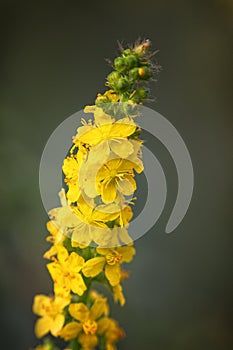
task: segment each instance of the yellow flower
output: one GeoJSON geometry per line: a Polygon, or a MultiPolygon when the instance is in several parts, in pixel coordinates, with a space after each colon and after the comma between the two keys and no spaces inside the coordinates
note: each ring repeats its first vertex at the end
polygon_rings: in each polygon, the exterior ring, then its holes
{"type": "Polygon", "coordinates": [[[54,258],[54,262],[47,264],[48,271],[53,279],[54,283],[54,290],[57,295],[65,295],[65,296],[69,295],[70,291],[77,294],[81,296],[87,288],[80,273],[79,273],[84,265],[84,259],[73,251],[69,256],[69,254],[65,247],[57,247],[57,259],[54,258]]]}
{"type": "MultiPolygon", "coordinates": [[[[135,169],[137,173],[141,173],[144,169],[143,164],[140,158],[141,156],[141,149],[142,141],[129,140],[130,144],[133,150],[130,154],[126,153],[130,150],[129,145],[125,144],[125,150],[122,148],[121,158],[115,158],[114,153],[110,154],[108,149],[105,149],[104,142],[90,150],[87,158],[80,168],[80,173],[79,182],[80,186],[86,195],[91,198],[95,198],[98,194],[102,194],[104,190],[103,185],[106,185],[107,181],[106,176],[109,180],[109,186],[114,187],[114,181],[110,181],[116,171],[118,176],[114,179],[118,184],[118,196],[121,194],[128,195],[132,194],[137,187],[133,178],[134,176],[133,169],[135,169]],[[123,169],[123,179],[119,172],[123,169]],[[101,185],[104,178],[105,180],[101,185]],[[117,167],[119,164],[119,170],[117,167]]],[[[124,143],[124,141],[120,141],[118,145],[118,151],[124,143]]],[[[115,201],[119,201],[115,195],[115,201]]],[[[107,196],[107,191],[104,192],[107,196]]]]}
{"type": "Polygon", "coordinates": [[[137,172],[141,172],[142,170],[129,160],[123,159],[117,158],[119,159],[113,159],[104,164],[98,172],[96,178],[96,186],[99,193],[101,197],[104,202],[112,202],[116,200],[118,193],[120,193],[126,196],[133,194],[136,189],[136,183],[134,179],[134,173],[133,169],[136,168],[137,172]]]}
{"type": "Polygon", "coordinates": [[[69,309],[70,315],[77,321],[73,321],[65,325],[65,326],[61,331],[59,335],[66,341],[74,339],[78,337],[79,342],[85,350],[93,349],[98,343],[98,339],[97,335],[99,332],[99,318],[103,315],[107,316],[108,312],[107,300],[106,298],[98,297],[94,302],[90,310],[84,303],[74,303],[70,304],[69,309]]]}
{"type": "MultiPolygon", "coordinates": [[[[134,149],[132,144],[127,138],[135,132],[136,126],[132,119],[128,118],[123,118],[114,123],[105,124],[97,126],[91,126],[91,125],[80,127],[77,134],[72,141],[78,146],[80,143],[85,144],[93,148],[90,153],[94,153],[92,159],[96,160],[101,161],[107,157],[112,150],[116,154],[121,157],[126,157],[133,153],[134,149]]],[[[91,155],[88,156],[91,157],[91,155]]]]}
{"type": "MultiPolygon", "coordinates": [[[[132,209],[129,205],[125,206],[124,207],[120,212],[120,213],[119,217],[118,217],[116,222],[121,226],[121,230],[120,234],[123,235],[127,235],[127,231],[125,230],[124,232],[123,228],[127,227],[133,215],[132,209]]],[[[122,241],[126,243],[126,244],[130,242],[122,241]]]]}
{"type": "Polygon", "coordinates": [[[51,235],[46,238],[46,241],[53,243],[52,247],[47,251],[44,253],[43,257],[47,259],[51,259],[52,256],[56,254],[57,254],[57,246],[62,245],[62,241],[63,242],[65,237],[64,235],[55,224],[51,221],[47,222],[47,228],[51,235]]]}
{"type": "Polygon", "coordinates": [[[106,223],[114,220],[119,217],[121,211],[107,211],[107,209],[104,205],[100,205],[95,208],[92,200],[91,205],[88,204],[82,196],[78,202],[78,206],[72,208],[75,215],[79,223],[73,231],[72,236],[72,241],[83,244],[83,245],[87,246],[93,241],[102,246],[107,243],[111,236],[111,231],[108,227],[106,223]]]}
{"type": "MultiPolygon", "coordinates": [[[[106,223],[115,220],[122,222],[122,218],[126,215],[121,211],[119,206],[113,208],[112,205],[102,205],[96,206],[92,198],[88,204],[84,198],[81,195],[78,202],[78,207],[72,207],[69,205],[64,197],[64,189],[60,193],[61,201],[63,205],[62,207],[55,208],[50,211],[49,214],[54,226],[58,228],[60,232],[72,239],[72,246],[82,248],[88,246],[93,241],[101,246],[107,246],[109,241],[112,239],[112,233],[106,223]]],[[[56,253],[56,247],[52,247],[52,251],[45,255],[46,258],[49,258],[56,253]]],[[[129,243],[129,241],[123,241],[123,243],[129,243]]]]}
{"type": "Polygon", "coordinates": [[[119,329],[118,323],[114,320],[110,318],[102,318],[99,322],[99,332],[101,335],[105,335],[106,345],[106,350],[116,350],[115,343],[120,340],[125,336],[124,332],[120,327],[119,329]]]}
{"type": "Polygon", "coordinates": [[[53,208],[53,209],[49,211],[49,215],[52,222],[54,226],[55,226],[59,229],[62,234],[69,237],[70,235],[70,230],[77,225],[79,221],[78,221],[76,216],[74,214],[69,203],[66,198],[65,190],[63,188],[59,193],[60,201],[62,206],[61,207],[53,208]]]}
{"type": "Polygon", "coordinates": [[[58,245],[62,243],[64,239],[64,235],[60,232],[58,228],[52,221],[48,221],[46,226],[47,228],[47,229],[51,235],[46,238],[46,241],[53,243],[54,245],[58,245]]]}
{"type": "Polygon", "coordinates": [[[113,287],[120,283],[121,275],[121,270],[120,265],[124,262],[130,262],[136,252],[133,246],[122,246],[114,249],[108,248],[96,248],[97,254],[104,255],[99,257],[95,257],[85,262],[85,263],[82,269],[83,274],[87,277],[94,277],[104,270],[105,275],[109,282],[113,287]]]}
{"type": "Polygon", "coordinates": [[[111,103],[118,102],[120,98],[120,96],[112,89],[110,89],[106,91],[103,95],[99,93],[98,94],[96,99],[96,103],[101,102],[109,103],[113,102],[111,103]]]}
{"type": "MultiPolygon", "coordinates": [[[[102,297],[104,296],[98,292],[94,289],[92,289],[91,291],[90,289],[89,296],[91,298],[92,302],[94,302],[98,299],[106,299],[102,297]]],[[[104,310],[104,314],[106,317],[109,313],[109,307],[107,303],[106,302],[104,310]]]]}
{"type": "MultiPolygon", "coordinates": [[[[111,146],[110,148],[107,141],[101,143],[96,146],[91,148],[86,159],[81,165],[79,171],[79,185],[81,189],[87,196],[91,198],[95,198],[99,193],[100,187],[97,179],[96,178],[98,173],[100,174],[102,169],[105,168],[104,164],[111,164],[112,160],[116,157],[114,153],[117,155],[117,159],[115,159],[115,163],[120,157],[125,163],[128,162],[129,172],[130,170],[131,174],[134,168],[138,173],[141,173],[143,169],[143,165],[141,159],[139,159],[138,155],[140,152],[141,142],[133,140],[121,139],[123,140],[112,140],[111,146]],[[115,151],[113,144],[116,143],[116,149],[115,151]]],[[[136,186],[134,180],[132,180],[132,184],[128,183],[125,181],[122,182],[122,186],[127,186],[127,188],[123,188],[123,193],[127,196],[127,191],[131,194],[136,186]]]]}
{"type": "Polygon", "coordinates": [[[35,329],[35,333],[38,338],[42,337],[50,331],[53,336],[57,337],[65,322],[65,318],[63,314],[63,310],[65,306],[67,306],[70,302],[70,298],[55,297],[55,299],[44,295],[36,295],[34,299],[33,311],[36,315],[41,316],[36,322],[35,329]]]}
{"type": "Polygon", "coordinates": [[[66,157],[63,163],[62,169],[64,173],[66,176],[65,181],[69,189],[67,192],[67,198],[72,202],[76,202],[78,199],[80,195],[80,190],[78,182],[78,177],[80,165],[75,157],[66,157]]]}
{"type": "Polygon", "coordinates": [[[117,302],[119,301],[120,305],[123,306],[125,305],[125,298],[123,292],[123,290],[121,284],[117,284],[117,285],[113,287],[113,293],[114,301],[117,302]]]}

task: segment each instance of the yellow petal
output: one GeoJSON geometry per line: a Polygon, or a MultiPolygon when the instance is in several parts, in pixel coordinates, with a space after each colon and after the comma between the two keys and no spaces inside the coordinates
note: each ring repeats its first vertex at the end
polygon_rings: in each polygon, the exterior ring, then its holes
{"type": "Polygon", "coordinates": [[[72,157],[67,157],[66,159],[65,157],[63,164],[62,169],[65,175],[69,178],[77,178],[78,175],[79,165],[77,161],[77,160],[72,157]]]}
{"type": "Polygon", "coordinates": [[[50,328],[51,334],[56,337],[57,335],[58,337],[58,333],[62,328],[64,324],[65,320],[65,319],[64,315],[60,314],[59,314],[55,317],[56,318],[52,320],[50,328]]]}
{"type": "Polygon", "coordinates": [[[83,257],[74,252],[72,252],[69,257],[69,261],[68,263],[70,271],[75,272],[79,272],[83,266],[85,261],[83,257]]]}
{"type": "Polygon", "coordinates": [[[105,317],[101,318],[98,322],[98,333],[101,334],[105,333],[109,327],[109,318],[105,317]]]}
{"type": "MultiPolygon", "coordinates": [[[[96,175],[96,182],[99,183],[97,182],[102,182],[104,180],[108,177],[109,177],[110,173],[110,170],[108,166],[106,165],[102,165],[100,169],[98,171],[96,175]]],[[[92,169],[95,170],[96,172],[96,169],[92,169]]]]}
{"type": "Polygon", "coordinates": [[[63,338],[66,341],[68,341],[76,338],[82,329],[82,324],[80,323],[74,322],[70,322],[63,328],[59,334],[59,336],[63,338]]]}
{"type": "Polygon", "coordinates": [[[37,295],[34,297],[33,310],[34,313],[39,316],[45,316],[47,314],[46,309],[46,308],[50,308],[51,304],[51,298],[47,296],[40,294],[41,295],[37,295]]]}
{"type": "Polygon", "coordinates": [[[70,303],[71,297],[72,296],[69,296],[65,298],[60,296],[56,296],[54,302],[54,304],[59,313],[62,313],[64,308],[70,303]]]}
{"type": "Polygon", "coordinates": [[[117,182],[117,187],[118,191],[122,193],[123,195],[128,196],[132,194],[133,194],[136,189],[136,183],[132,177],[133,176],[127,176],[129,177],[123,176],[125,177],[121,180],[120,178],[117,182]]]}
{"type": "Polygon", "coordinates": [[[121,306],[124,306],[125,304],[125,298],[122,290],[122,286],[119,284],[114,287],[113,288],[114,300],[115,302],[119,301],[121,306]]]}
{"type": "Polygon", "coordinates": [[[78,340],[81,345],[83,350],[93,350],[96,346],[98,343],[98,339],[96,335],[87,335],[83,333],[79,336],[78,340]]]}
{"type": "Polygon", "coordinates": [[[90,311],[90,315],[91,319],[95,320],[99,318],[100,316],[104,314],[106,310],[107,300],[106,298],[97,298],[92,306],[90,311]]]}
{"type": "Polygon", "coordinates": [[[112,151],[117,155],[122,158],[126,158],[131,154],[133,153],[134,149],[132,144],[129,140],[125,139],[112,139],[114,140],[109,140],[109,145],[112,151]]]}
{"type": "Polygon", "coordinates": [[[136,155],[132,154],[128,157],[129,162],[130,160],[132,164],[132,169],[133,167],[136,171],[136,172],[140,174],[144,169],[143,163],[136,155]]]}
{"type": "Polygon", "coordinates": [[[107,161],[108,155],[109,157],[110,151],[109,142],[104,140],[103,140],[98,144],[96,145],[91,148],[89,153],[87,163],[88,161],[88,166],[92,166],[95,167],[95,173],[98,168],[107,161]]]}
{"type": "Polygon", "coordinates": [[[122,158],[118,166],[118,172],[123,173],[132,173],[134,167],[134,163],[127,159],[123,159],[122,161],[122,158]]]}
{"type": "Polygon", "coordinates": [[[63,207],[67,206],[67,202],[65,189],[63,187],[59,193],[58,193],[60,201],[60,202],[62,206],[63,207]]]}
{"type": "Polygon", "coordinates": [[[77,216],[83,221],[85,221],[83,217],[87,216],[87,217],[91,215],[93,209],[86,201],[83,196],[81,196],[78,201],[78,207],[72,207],[72,209],[76,216],[77,216]]]}
{"type": "Polygon", "coordinates": [[[112,202],[116,199],[117,195],[115,179],[112,179],[112,180],[105,182],[103,182],[103,185],[101,187],[101,196],[103,201],[107,203],[111,203],[112,202]]]}
{"type": "Polygon", "coordinates": [[[115,286],[120,283],[120,265],[117,263],[113,265],[110,265],[106,264],[105,269],[105,273],[106,277],[111,285],[114,286],[115,286]]]}
{"type": "Polygon", "coordinates": [[[113,120],[112,117],[104,112],[103,109],[96,107],[95,112],[94,110],[94,115],[95,123],[99,125],[108,124],[110,124],[114,122],[114,118],[113,120]]]}
{"type": "Polygon", "coordinates": [[[126,124],[132,126],[134,126],[136,129],[136,125],[132,117],[123,117],[125,118],[118,119],[116,123],[125,126],[126,124]]]}
{"type": "Polygon", "coordinates": [[[70,283],[70,287],[72,291],[80,296],[82,295],[87,288],[85,284],[81,275],[80,274],[76,274],[78,275],[74,277],[76,278],[71,279],[70,283]]]}
{"type": "Polygon", "coordinates": [[[119,237],[122,243],[127,244],[132,243],[132,239],[129,235],[127,229],[124,227],[119,227],[118,231],[119,237]]]}
{"type": "Polygon", "coordinates": [[[57,225],[56,227],[52,221],[48,221],[46,225],[47,229],[50,233],[52,236],[56,236],[57,235],[59,230],[58,231],[57,225]]]}
{"type": "Polygon", "coordinates": [[[101,227],[107,227],[105,223],[104,225],[103,223],[114,220],[119,216],[119,209],[113,204],[113,206],[112,203],[108,204],[98,205],[92,213],[92,220],[101,227]]]}
{"type": "Polygon", "coordinates": [[[69,189],[67,193],[67,197],[72,203],[78,201],[79,198],[81,194],[81,191],[78,183],[77,180],[71,180],[73,181],[69,181],[67,184],[69,188],[69,189]]]}
{"type": "Polygon", "coordinates": [[[95,150],[91,149],[88,155],[88,157],[87,161],[82,163],[82,165],[80,169],[79,178],[79,184],[82,189],[88,197],[93,198],[97,195],[97,193],[95,181],[95,176],[98,171],[99,167],[99,166],[96,162],[96,156],[94,157],[94,161],[91,161],[91,157],[94,151],[95,150]]]}
{"type": "Polygon", "coordinates": [[[92,238],[90,234],[90,230],[83,229],[77,228],[73,230],[72,237],[72,245],[73,247],[75,243],[76,244],[84,246],[89,246],[91,242],[92,238]]]}
{"type": "Polygon", "coordinates": [[[122,158],[114,158],[112,159],[111,159],[107,162],[105,166],[110,170],[108,171],[117,170],[118,170],[118,169],[120,166],[123,160],[124,163],[125,160],[120,159],[122,158]]]}
{"type": "Polygon", "coordinates": [[[108,228],[107,227],[103,228],[102,227],[100,228],[92,226],[91,229],[91,233],[93,241],[99,246],[106,247],[111,239],[112,235],[112,231],[108,228]]]}
{"type": "Polygon", "coordinates": [[[123,210],[121,210],[119,218],[119,222],[120,226],[127,226],[133,215],[132,208],[129,206],[125,206],[123,210]]]}
{"type": "Polygon", "coordinates": [[[121,260],[121,264],[123,262],[128,262],[132,261],[133,257],[136,253],[136,251],[134,247],[130,246],[129,247],[127,246],[122,246],[117,249],[117,250],[122,256],[121,260]]]}
{"type": "Polygon", "coordinates": [[[106,342],[106,350],[116,350],[116,347],[114,343],[110,342],[106,342]]]}
{"type": "Polygon", "coordinates": [[[59,262],[63,264],[64,263],[67,261],[69,254],[66,248],[62,246],[58,246],[57,249],[57,255],[59,262]]]}
{"type": "Polygon", "coordinates": [[[111,249],[107,248],[96,248],[97,253],[101,255],[105,255],[104,256],[110,253],[111,251],[111,249]]]}
{"type": "Polygon", "coordinates": [[[103,269],[105,262],[105,258],[103,257],[96,257],[91,259],[90,259],[85,263],[83,268],[82,270],[83,274],[87,277],[94,277],[98,275],[99,273],[103,271],[103,269]]]}
{"type": "Polygon", "coordinates": [[[64,298],[68,298],[70,295],[70,279],[68,278],[64,278],[63,276],[59,278],[55,278],[54,285],[54,291],[55,295],[64,298]]]}
{"type": "Polygon", "coordinates": [[[95,128],[91,125],[85,125],[80,127],[77,130],[77,134],[74,138],[74,140],[73,138],[74,143],[78,145],[80,143],[78,142],[89,143],[87,140],[89,132],[95,128]]]}
{"type": "Polygon", "coordinates": [[[40,318],[36,321],[35,328],[35,333],[37,338],[41,338],[42,337],[50,331],[51,324],[52,320],[50,317],[45,316],[45,317],[40,318]]]}
{"type": "MultiPolygon", "coordinates": [[[[112,125],[111,125],[107,124],[109,125],[105,125],[98,127],[92,127],[88,129],[86,128],[85,132],[81,132],[83,133],[79,136],[78,135],[78,140],[83,143],[91,145],[91,146],[95,146],[96,145],[107,138],[110,133],[110,132],[112,125]]],[[[78,131],[80,129],[79,127],[78,131]]]]}
{"type": "Polygon", "coordinates": [[[85,304],[81,303],[71,303],[69,307],[69,312],[71,315],[73,317],[82,323],[85,323],[89,316],[89,310],[87,306],[85,304]]]}
{"type": "Polygon", "coordinates": [[[88,105],[84,107],[84,113],[94,113],[97,107],[94,105],[88,105]]]}
{"type": "Polygon", "coordinates": [[[122,119],[120,120],[119,120],[114,124],[113,125],[110,132],[111,138],[124,138],[133,134],[136,129],[136,125],[134,124],[127,124],[123,122],[126,121],[122,119]]]}
{"type": "Polygon", "coordinates": [[[50,260],[52,256],[55,256],[53,255],[57,254],[57,250],[56,248],[57,248],[56,246],[52,246],[49,250],[44,253],[43,257],[46,259],[50,260]]]}
{"type": "Polygon", "coordinates": [[[52,262],[46,265],[46,266],[51,276],[54,281],[58,278],[62,278],[62,273],[61,269],[60,264],[59,264],[56,262],[52,262]]]}

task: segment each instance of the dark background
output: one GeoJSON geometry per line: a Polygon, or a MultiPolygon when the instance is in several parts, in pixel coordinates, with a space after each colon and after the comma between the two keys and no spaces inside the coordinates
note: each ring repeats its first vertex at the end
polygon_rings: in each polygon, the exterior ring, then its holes
{"type": "Polygon", "coordinates": [[[51,284],[42,255],[47,248],[45,224],[47,217],[40,198],[38,179],[39,162],[45,144],[51,133],[64,119],[93,101],[98,91],[103,91],[105,78],[110,70],[104,59],[114,57],[117,53],[117,41],[132,42],[139,37],[150,38],[154,47],[159,49],[158,60],[163,67],[158,83],[153,86],[152,93],[157,99],[148,106],[159,112],[172,122],[184,139],[192,157],[195,177],[195,185],[192,203],[185,218],[172,235],[165,235],[164,229],[174,202],[177,189],[177,180],[174,165],[163,147],[157,141],[151,146],[163,165],[168,181],[168,202],[160,220],[148,234],[136,242],[137,255],[130,267],[133,276],[124,284],[128,303],[123,309],[116,305],[111,312],[126,330],[128,337],[118,345],[120,350],[197,350],[228,350],[233,344],[233,335],[231,331],[232,307],[232,233],[230,229],[231,175],[231,145],[230,91],[232,58],[230,47],[232,36],[232,18],[233,8],[231,0],[186,0],[170,1],[166,0],[81,2],[75,1],[10,1],[1,1],[1,95],[0,100],[1,122],[1,240],[0,253],[1,275],[0,285],[1,315],[0,319],[1,348],[23,350],[37,343],[32,332],[35,320],[31,310],[33,296],[37,293],[50,293],[51,284]]]}

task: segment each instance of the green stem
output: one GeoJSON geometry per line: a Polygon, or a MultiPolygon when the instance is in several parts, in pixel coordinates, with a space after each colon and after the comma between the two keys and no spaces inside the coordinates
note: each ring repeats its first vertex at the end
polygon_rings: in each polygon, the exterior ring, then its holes
{"type": "Polygon", "coordinates": [[[80,350],[81,349],[81,345],[78,343],[77,339],[72,340],[69,344],[69,348],[73,350],[80,350]]]}

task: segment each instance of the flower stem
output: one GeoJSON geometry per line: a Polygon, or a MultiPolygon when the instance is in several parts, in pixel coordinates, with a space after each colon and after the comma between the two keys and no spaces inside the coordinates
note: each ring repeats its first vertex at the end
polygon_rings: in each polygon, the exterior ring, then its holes
{"type": "Polygon", "coordinates": [[[72,350],[80,350],[81,348],[80,344],[78,343],[77,339],[72,340],[69,344],[69,348],[72,350]]]}

